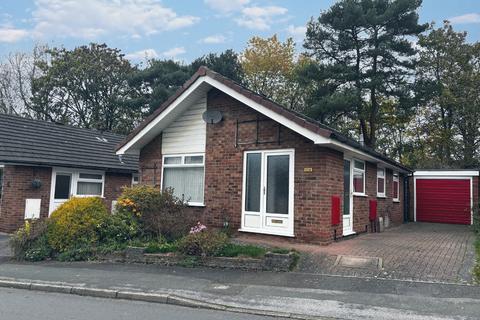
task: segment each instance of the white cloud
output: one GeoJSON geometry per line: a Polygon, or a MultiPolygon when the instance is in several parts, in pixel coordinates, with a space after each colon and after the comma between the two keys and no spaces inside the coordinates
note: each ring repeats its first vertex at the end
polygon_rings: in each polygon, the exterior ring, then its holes
{"type": "Polygon", "coordinates": [[[463,24],[480,23],[480,14],[476,13],[468,13],[470,14],[466,14],[449,18],[448,20],[453,24],[463,24]]]}
{"type": "Polygon", "coordinates": [[[125,59],[126,58],[130,60],[144,60],[150,59],[157,58],[160,56],[159,55],[156,51],[156,50],[149,48],[151,49],[146,49],[130,53],[125,55],[125,59]]]}
{"type": "Polygon", "coordinates": [[[201,43],[210,44],[218,44],[223,43],[226,41],[226,37],[222,35],[210,35],[212,36],[208,36],[200,40],[201,43]]]}
{"type": "Polygon", "coordinates": [[[255,6],[243,8],[242,11],[242,16],[235,20],[239,26],[246,27],[250,29],[261,30],[266,30],[270,29],[271,24],[275,22],[273,18],[286,14],[288,10],[285,8],[277,6],[267,6],[263,7],[255,6]]]}
{"type": "Polygon", "coordinates": [[[162,51],[162,55],[168,58],[174,58],[185,53],[186,53],[186,51],[184,47],[175,47],[163,52],[162,51]]]}
{"type": "Polygon", "coordinates": [[[205,4],[206,4],[211,8],[216,11],[222,12],[223,13],[227,13],[240,10],[251,1],[249,0],[204,0],[205,4]]]}
{"type": "Polygon", "coordinates": [[[14,43],[28,36],[28,31],[23,29],[19,29],[6,27],[2,27],[1,29],[0,27],[0,42],[14,43]]]}
{"type": "Polygon", "coordinates": [[[117,0],[113,1],[103,0],[85,0],[81,1],[71,0],[35,0],[36,7],[33,12],[34,34],[39,37],[60,36],[89,39],[107,35],[115,35],[139,38],[143,36],[190,26],[198,21],[199,17],[189,16],[180,16],[173,10],[165,7],[157,0],[117,0]]]}
{"type": "Polygon", "coordinates": [[[289,25],[286,30],[289,36],[290,36],[298,43],[303,41],[304,40],[307,29],[307,27],[305,26],[299,26],[289,25]]]}

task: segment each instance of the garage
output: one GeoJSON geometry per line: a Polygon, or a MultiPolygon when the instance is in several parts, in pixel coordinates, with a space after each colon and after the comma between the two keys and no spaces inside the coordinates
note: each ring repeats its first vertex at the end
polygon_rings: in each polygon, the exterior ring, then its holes
{"type": "Polygon", "coordinates": [[[414,187],[415,193],[414,202],[414,213],[415,221],[422,222],[446,223],[455,224],[463,224],[467,225],[472,224],[472,218],[473,206],[478,198],[478,180],[479,172],[467,170],[449,171],[416,171],[414,174],[414,187]]]}

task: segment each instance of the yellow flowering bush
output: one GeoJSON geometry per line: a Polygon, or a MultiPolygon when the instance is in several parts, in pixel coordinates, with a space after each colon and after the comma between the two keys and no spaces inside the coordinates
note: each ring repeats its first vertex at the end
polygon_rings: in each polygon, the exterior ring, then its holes
{"type": "Polygon", "coordinates": [[[61,253],[76,248],[83,247],[87,248],[96,244],[98,240],[98,235],[103,222],[107,220],[109,214],[105,206],[100,198],[96,197],[76,198],[74,197],[64,203],[51,214],[50,221],[47,233],[50,246],[57,252],[61,253]]]}

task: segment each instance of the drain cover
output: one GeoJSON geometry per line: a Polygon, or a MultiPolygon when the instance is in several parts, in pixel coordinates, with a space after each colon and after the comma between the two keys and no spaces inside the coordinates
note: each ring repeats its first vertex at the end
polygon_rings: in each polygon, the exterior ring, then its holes
{"type": "Polygon", "coordinates": [[[338,255],[335,262],[335,266],[352,268],[371,269],[382,269],[382,259],[377,257],[352,256],[338,255]]]}

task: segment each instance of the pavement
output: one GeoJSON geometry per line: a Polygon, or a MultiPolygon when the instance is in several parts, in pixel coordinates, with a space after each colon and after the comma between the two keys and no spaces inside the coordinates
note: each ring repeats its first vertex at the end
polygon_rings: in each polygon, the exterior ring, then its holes
{"type": "Polygon", "coordinates": [[[374,233],[362,234],[356,237],[336,242],[326,246],[302,244],[295,244],[273,238],[268,238],[242,234],[237,241],[283,247],[293,248],[304,253],[299,265],[298,271],[306,273],[316,273],[343,276],[364,277],[371,277],[403,280],[460,283],[472,283],[471,271],[475,263],[474,236],[469,226],[460,225],[425,223],[408,223],[400,226],[388,229],[381,233],[374,233]]]}
{"type": "Polygon", "coordinates": [[[33,319],[44,320],[81,320],[85,319],[96,320],[130,320],[134,319],[151,320],[183,320],[187,319],[204,320],[218,320],[222,319],[237,320],[272,320],[276,318],[212,310],[194,309],[185,307],[162,304],[155,304],[138,301],[126,301],[89,297],[82,297],[52,293],[1,288],[0,293],[0,319],[5,320],[29,320],[33,319]]]}
{"type": "Polygon", "coordinates": [[[27,263],[5,262],[0,264],[0,286],[34,290],[62,292],[70,294],[133,300],[140,300],[187,306],[254,315],[266,315],[278,318],[311,319],[407,319],[411,320],[424,319],[477,319],[480,312],[480,287],[467,285],[406,281],[299,273],[252,272],[199,268],[166,267],[154,265],[96,263],[61,263],[57,262],[27,263]]]}

